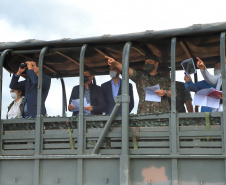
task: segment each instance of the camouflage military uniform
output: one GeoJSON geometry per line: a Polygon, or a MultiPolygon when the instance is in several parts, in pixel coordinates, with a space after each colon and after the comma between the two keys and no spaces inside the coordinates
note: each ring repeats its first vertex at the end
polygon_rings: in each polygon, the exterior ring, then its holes
{"type": "Polygon", "coordinates": [[[145,101],[145,91],[142,89],[145,87],[150,87],[158,84],[160,85],[160,89],[169,90],[170,90],[170,79],[166,76],[161,74],[153,75],[153,76],[146,73],[148,72],[145,71],[139,71],[133,70],[133,75],[131,76],[131,80],[133,80],[136,84],[139,97],[139,102],[137,114],[150,113],[163,113],[170,112],[170,105],[167,97],[162,97],[160,102],[145,101]]]}

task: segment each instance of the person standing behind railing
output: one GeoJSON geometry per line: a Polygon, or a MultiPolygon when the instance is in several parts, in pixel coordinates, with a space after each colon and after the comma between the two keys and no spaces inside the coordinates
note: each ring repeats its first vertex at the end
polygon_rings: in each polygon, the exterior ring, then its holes
{"type": "MultiPolygon", "coordinates": [[[[145,61],[144,70],[142,71],[137,71],[131,68],[129,68],[129,73],[130,79],[134,81],[136,84],[139,97],[138,111],[137,112],[138,114],[151,113],[163,113],[170,112],[170,105],[168,101],[168,97],[171,97],[170,84],[170,79],[164,75],[161,75],[158,71],[159,59],[157,56],[153,55],[146,54],[145,57],[145,61]],[[157,85],[158,84],[159,84],[161,89],[154,92],[161,97],[161,102],[145,101],[145,92],[143,88],[145,87],[149,87],[157,85]]],[[[105,56],[108,60],[108,64],[113,67],[113,66],[119,69],[120,70],[122,70],[122,64],[111,57],[105,56]]]]}
{"type": "MultiPolygon", "coordinates": [[[[190,92],[185,89],[184,84],[183,82],[176,81],[176,109],[178,113],[182,113],[186,112],[185,107],[186,106],[188,112],[193,112],[192,100],[190,92]]],[[[170,78],[170,68],[169,68],[165,66],[160,66],[158,70],[161,74],[166,75],[170,78]]],[[[168,98],[170,105],[171,103],[171,98],[168,98]]]]}
{"type": "Polygon", "coordinates": [[[24,99],[24,90],[20,89],[16,90],[15,89],[11,89],[10,92],[11,96],[14,100],[15,101],[11,102],[9,106],[8,106],[7,119],[18,118],[20,118],[22,115],[24,99]]]}
{"type": "MultiPolygon", "coordinates": [[[[117,96],[121,95],[122,80],[120,79],[119,75],[121,72],[118,68],[114,67],[110,67],[109,70],[109,74],[112,79],[111,80],[106,82],[101,85],[102,90],[103,90],[105,101],[106,104],[105,109],[106,114],[110,115],[115,105],[115,96],[117,96]]],[[[130,98],[129,109],[129,113],[131,112],[134,106],[133,87],[131,83],[129,83],[129,94],[130,98]]],[[[122,107],[120,106],[117,112],[117,114],[121,114],[122,110],[121,111],[122,107]]]]}
{"type": "MultiPolygon", "coordinates": [[[[217,66],[217,72],[216,70],[214,75],[212,75],[210,74],[208,70],[207,70],[205,65],[203,61],[198,57],[197,56],[198,61],[197,62],[197,67],[201,69],[200,70],[202,74],[205,81],[214,86],[216,86],[216,89],[222,91],[222,83],[221,70],[220,66],[221,68],[221,63],[219,62],[218,61],[215,65],[216,68],[217,66]]],[[[223,111],[222,96],[221,99],[220,105],[218,109],[212,109],[213,112],[219,112],[223,111]]],[[[225,58],[225,63],[226,61],[226,56],[225,58]]]]}
{"type": "MultiPolygon", "coordinates": [[[[35,118],[37,114],[37,97],[38,87],[37,89],[38,81],[38,68],[36,62],[32,61],[26,61],[26,65],[22,67],[23,66],[19,67],[18,72],[15,74],[13,76],[9,87],[12,89],[17,89],[24,88],[25,90],[25,98],[24,102],[22,115],[25,119],[31,117],[35,118]],[[27,76],[26,80],[22,81],[18,81],[21,75],[21,74],[26,71],[27,76]]],[[[51,82],[51,78],[47,75],[43,73],[42,80],[42,92],[41,109],[41,113],[44,117],[46,114],[45,101],[47,97],[49,90],[51,82]]]]}
{"type": "MultiPolygon", "coordinates": [[[[200,81],[196,83],[193,83],[193,82],[190,75],[186,75],[186,73],[184,77],[185,83],[185,88],[189,91],[197,92],[198,91],[202,89],[214,87],[212,88],[214,88],[216,87],[208,83],[204,80],[200,81]]],[[[212,108],[211,107],[203,106],[201,108],[201,112],[212,112],[212,108]]]]}
{"type": "MultiPolygon", "coordinates": [[[[93,71],[86,69],[84,71],[84,97],[89,105],[84,107],[84,113],[87,115],[91,115],[102,114],[103,110],[104,112],[105,104],[104,97],[102,89],[94,83],[91,82],[95,79],[93,71]]],[[[73,112],[73,116],[77,116],[79,112],[79,111],[76,110],[76,108],[80,108],[73,105],[72,104],[72,100],[80,99],[79,98],[79,86],[80,85],[74,86],[72,90],[69,102],[68,109],[73,112]]]]}

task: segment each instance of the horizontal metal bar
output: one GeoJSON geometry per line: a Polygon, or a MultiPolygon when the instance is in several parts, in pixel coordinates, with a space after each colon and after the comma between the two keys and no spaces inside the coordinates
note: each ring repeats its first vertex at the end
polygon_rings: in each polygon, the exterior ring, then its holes
{"type": "MultiPolygon", "coordinates": [[[[30,155],[22,156],[8,156],[10,155],[4,156],[0,156],[0,160],[10,160],[8,159],[17,160],[22,160],[41,159],[64,159],[111,159],[109,158],[119,159],[120,157],[120,155],[102,155],[99,154],[95,155],[44,155],[28,156],[30,155]]],[[[204,159],[226,159],[226,155],[129,155],[130,159],[204,159]]]]}
{"type": "Polygon", "coordinates": [[[182,136],[184,137],[189,136],[198,137],[205,136],[203,137],[208,136],[221,136],[222,132],[223,131],[186,131],[182,132],[179,132],[178,134],[181,138],[182,136]]]}

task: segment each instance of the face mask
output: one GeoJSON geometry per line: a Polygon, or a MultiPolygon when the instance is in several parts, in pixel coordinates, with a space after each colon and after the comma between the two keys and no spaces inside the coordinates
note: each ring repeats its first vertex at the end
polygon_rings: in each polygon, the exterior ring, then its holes
{"type": "Polygon", "coordinates": [[[117,72],[113,70],[110,70],[109,74],[112,79],[116,77],[117,76],[117,72]]]}
{"type": "Polygon", "coordinates": [[[148,72],[148,73],[152,72],[155,68],[156,67],[155,64],[145,64],[144,66],[144,70],[148,72]]]}
{"type": "Polygon", "coordinates": [[[89,76],[84,76],[84,83],[88,82],[89,80],[89,76]]]}
{"type": "Polygon", "coordinates": [[[14,92],[9,93],[12,95],[10,96],[14,99],[17,99],[17,94],[14,92]]]}

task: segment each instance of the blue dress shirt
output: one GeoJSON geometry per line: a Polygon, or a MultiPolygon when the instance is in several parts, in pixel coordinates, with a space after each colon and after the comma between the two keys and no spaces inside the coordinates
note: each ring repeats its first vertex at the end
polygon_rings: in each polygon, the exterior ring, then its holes
{"type": "Polygon", "coordinates": [[[119,95],[118,94],[119,88],[120,88],[121,78],[116,86],[114,82],[112,81],[114,80],[111,80],[112,90],[112,94],[115,101],[115,96],[119,95]]]}

